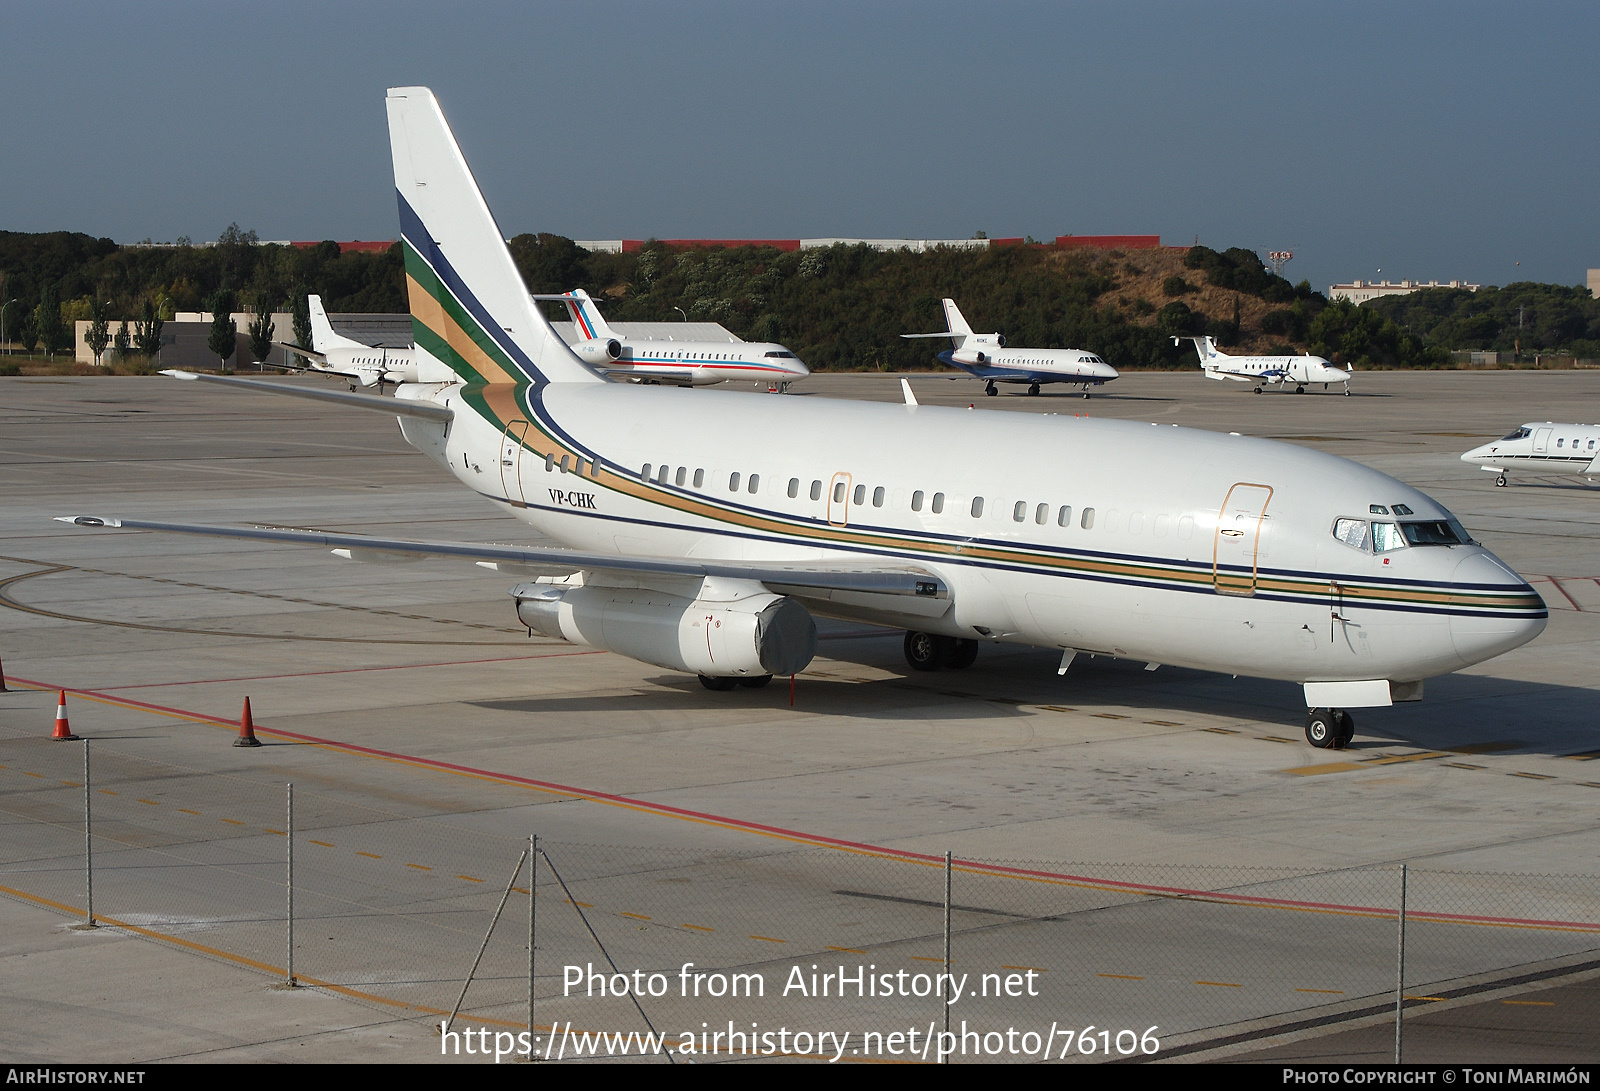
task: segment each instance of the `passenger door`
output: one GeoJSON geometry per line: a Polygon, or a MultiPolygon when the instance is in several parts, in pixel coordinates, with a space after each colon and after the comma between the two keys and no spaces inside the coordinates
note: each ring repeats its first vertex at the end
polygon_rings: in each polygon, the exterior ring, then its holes
{"type": "Polygon", "coordinates": [[[527,453],[523,441],[530,426],[528,420],[514,419],[508,425],[503,438],[500,460],[500,473],[504,495],[510,500],[526,504],[521,474],[527,453]]]}
{"type": "Polygon", "coordinates": [[[1252,596],[1256,589],[1258,552],[1266,509],[1274,492],[1271,487],[1259,484],[1237,483],[1230,489],[1218,517],[1214,540],[1213,583],[1218,594],[1252,596]]]}

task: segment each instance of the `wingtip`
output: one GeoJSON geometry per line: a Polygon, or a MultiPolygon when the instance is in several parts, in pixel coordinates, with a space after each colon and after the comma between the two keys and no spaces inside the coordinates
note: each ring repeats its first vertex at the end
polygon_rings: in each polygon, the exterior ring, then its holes
{"type": "Polygon", "coordinates": [[[178,379],[193,381],[199,378],[197,374],[177,369],[168,369],[160,372],[161,375],[178,379]]]}
{"type": "Polygon", "coordinates": [[[107,527],[116,528],[122,526],[119,519],[86,515],[54,517],[54,521],[58,521],[84,527],[107,527]]]}

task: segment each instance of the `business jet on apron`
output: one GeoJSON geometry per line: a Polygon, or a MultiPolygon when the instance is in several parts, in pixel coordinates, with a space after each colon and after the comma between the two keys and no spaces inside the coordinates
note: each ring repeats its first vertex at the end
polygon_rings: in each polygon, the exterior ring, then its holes
{"type": "Polygon", "coordinates": [[[1378,471],[1322,452],[1245,436],[1134,422],[822,399],[771,398],[606,382],[559,339],[529,296],[433,93],[412,86],[388,92],[390,135],[419,375],[389,398],[179,373],[183,377],[296,394],[394,414],[406,439],[488,503],[560,542],[564,548],[534,548],[91,516],[62,517],[81,526],[154,530],[320,546],[357,561],[447,556],[494,566],[523,578],[510,590],[517,615],[531,630],[699,677],[708,690],[729,690],[805,670],[817,650],[814,616],[854,619],[905,629],[904,656],[914,670],[968,669],[984,646],[1007,642],[1056,650],[1062,674],[1083,653],[1288,681],[1304,687],[1307,739],[1317,747],[1343,747],[1355,729],[1349,710],[1422,698],[1424,680],[1481,662],[1530,641],[1546,626],[1546,606],[1535,591],[1428,495],[1378,471]]]}

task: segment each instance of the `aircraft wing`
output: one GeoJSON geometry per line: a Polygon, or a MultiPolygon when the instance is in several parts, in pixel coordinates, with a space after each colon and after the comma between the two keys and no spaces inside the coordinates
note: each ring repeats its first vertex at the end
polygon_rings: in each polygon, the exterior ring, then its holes
{"type": "MultiPolygon", "coordinates": [[[[380,396],[331,391],[315,387],[286,385],[279,383],[186,372],[178,370],[167,370],[160,374],[179,379],[224,384],[239,388],[337,403],[352,407],[376,410],[400,416],[408,416],[437,421],[453,420],[454,410],[431,402],[380,396]]],[[[335,372],[319,372],[319,374],[343,374],[335,372]]]]}
{"type": "Polygon", "coordinates": [[[565,575],[580,571],[608,572],[632,576],[651,575],[722,578],[755,581],[806,597],[808,592],[825,598],[827,592],[849,592],[926,599],[949,599],[949,587],[936,574],[911,566],[869,561],[768,562],[726,561],[593,554],[557,548],[407,540],[289,528],[245,527],[174,523],[85,515],[56,517],[59,521],[83,527],[141,530],[331,548],[350,560],[452,558],[501,565],[519,573],[565,575]]]}

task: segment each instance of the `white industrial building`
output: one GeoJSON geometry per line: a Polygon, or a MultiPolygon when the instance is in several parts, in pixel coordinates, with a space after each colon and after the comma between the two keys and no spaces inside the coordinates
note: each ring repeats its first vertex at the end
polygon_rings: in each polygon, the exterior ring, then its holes
{"type": "Polygon", "coordinates": [[[1356,280],[1350,283],[1330,285],[1329,300],[1334,301],[1343,299],[1359,305],[1376,298],[1385,296],[1406,295],[1423,289],[1436,288],[1461,289],[1475,292],[1482,286],[1453,280],[1442,284],[1435,280],[1424,283],[1419,281],[1403,280],[1395,284],[1387,280],[1379,282],[1356,280]]]}

